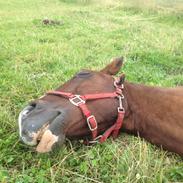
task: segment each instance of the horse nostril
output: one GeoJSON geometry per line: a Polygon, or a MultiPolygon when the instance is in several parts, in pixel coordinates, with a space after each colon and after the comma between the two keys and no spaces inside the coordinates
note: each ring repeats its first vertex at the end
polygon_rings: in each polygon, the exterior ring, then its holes
{"type": "Polygon", "coordinates": [[[57,111],[57,116],[61,114],[62,112],[61,111],[57,111]]]}
{"type": "Polygon", "coordinates": [[[29,105],[34,108],[35,108],[37,104],[35,102],[31,102],[29,105]]]}
{"type": "Polygon", "coordinates": [[[22,131],[22,134],[26,136],[30,135],[29,134],[29,131],[25,129],[25,130],[22,131]]]}
{"type": "Polygon", "coordinates": [[[29,104],[33,111],[33,109],[39,110],[44,108],[44,105],[40,104],[42,103],[36,102],[32,102],[29,104]]]}

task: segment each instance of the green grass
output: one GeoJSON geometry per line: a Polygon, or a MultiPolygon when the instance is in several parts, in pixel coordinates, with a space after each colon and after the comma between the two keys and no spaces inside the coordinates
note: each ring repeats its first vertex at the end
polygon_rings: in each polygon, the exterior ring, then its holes
{"type": "Polygon", "coordinates": [[[183,182],[183,159],[177,155],[162,150],[136,137],[123,134],[116,140],[109,139],[106,143],[88,147],[78,142],[67,142],[61,149],[51,153],[41,155],[34,152],[35,151],[19,142],[17,118],[18,114],[28,101],[41,95],[46,91],[56,87],[67,80],[76,72],[82,68],[99,69],[105,66],[112,57],[124,55],[126,59],[125,66],[121,71],[126,73],[127,80],[151,85],[170,86],[183,85],[183,2],[166,0],[147,1],[103,0],[99,1],[93,0],[32,0],[28,1],[8,0],[4,1],[0,0],[0,8],[0,112],[0,182],[24,183],[33,182],[70,182],[74,183],[81,182],[133,183],[138,182],[142,183],[179,182],[183,182]],[[60,20],[65,23],[60,26],[45,26],[40,22],[46,17],[56,20],[60,20]]]}

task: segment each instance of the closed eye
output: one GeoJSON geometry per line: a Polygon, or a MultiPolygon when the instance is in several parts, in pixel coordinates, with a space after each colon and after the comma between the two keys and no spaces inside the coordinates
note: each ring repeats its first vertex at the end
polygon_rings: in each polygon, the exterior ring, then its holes
{"type": "Polygon", "coordinates": [[[81,71],[75,75],[75,77],[82,78],[87,78],[92,76],[92,72],[87,70],[83,70],[81,71]]]}

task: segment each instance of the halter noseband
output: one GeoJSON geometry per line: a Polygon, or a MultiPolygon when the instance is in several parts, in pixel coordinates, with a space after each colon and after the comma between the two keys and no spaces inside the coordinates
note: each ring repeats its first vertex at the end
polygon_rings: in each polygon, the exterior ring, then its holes
{"type": "Polygon", "coordinates": [[[122,92],[124,87],[123,88],[123,84],[121,85],[118,84],[118,80],[116,79],[115,78],[114,85],[116,89],[117,90],[111,93],[88,94],[84,95],[76,95],[71,93],[58,91],[51,91],[47,92],[47,94],[60,96],[63,97],[68,98],[71,103],[76,106],[80,108],[81,111],[85,117],[89,128],[92,134],[92,141],[89,141],[89,143],[93,143],[98,142],[102,143],[103,142],[112,134],[113,138],[116,138],[118,135],[119,131],[122,126],[122,123],[124,118],[125,110],[123,106],[122,100],[124,99],[124,96],[122,92]],[[119,107],[117,108],[118,114],[117,120],[116,121],[110,128],[105,131],[103,135],[101,135],[97,136],[97,129],[98,127],[96,119],[94,115],[92,115],[86,104],[86,101],[90,100],[103,99],[105,98],[118,98],[119,102],[119,107]]]}

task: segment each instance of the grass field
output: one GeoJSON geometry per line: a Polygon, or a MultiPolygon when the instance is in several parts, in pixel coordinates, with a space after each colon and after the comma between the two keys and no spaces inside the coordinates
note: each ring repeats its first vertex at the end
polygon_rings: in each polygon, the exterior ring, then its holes
{"type": "Polygon", "coordinates": [[[32,0],[27,1],[12,0],[0,1],[0,183],[27,183],[67,182],[76,183],[86,182],[125,183],[136,183],[183,182],[183,159],[179,156],[162,150],[136,137],[123,134],[116,140],[109,139],[106,143],[88,147],[78,142],[67,141],[64,147],[49,154],[36,154],[33,149],[20,143],[18,135],[18,126],[17,122],[18,114],[28,101],[41,95],[46,91],[56,87],[67,80],[75,73],[82,68],[99,69],[106,65],[112,57],[124,55],[126,62],[122,72],[126,73],[127,80],[150,85],[169,86],[183,85],[183,1],[159,0],[144,0],[128,1],[122,0],[32,0]],[[42,21],[45,17],[63,22],[63,25],[43,25],[42,21]]]}

